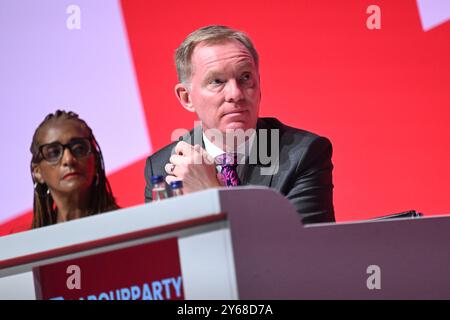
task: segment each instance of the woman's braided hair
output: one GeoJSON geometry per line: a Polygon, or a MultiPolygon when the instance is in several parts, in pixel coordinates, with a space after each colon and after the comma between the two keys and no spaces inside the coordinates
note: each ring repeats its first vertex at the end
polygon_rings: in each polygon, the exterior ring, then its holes
{"type": "Polygon", "coordinates": [[[33,173],[33,164],[38,164],[41,160],[41,156],[39,150],[39,143],[37,139],[39,131],[50,122],[58,120],[74,120],[79,122],[88,130],[96,165],[96,178],[93,182],[90,191],[90,201],[87,215],[93,215],[104,212],[117,209],[119,208],[114,197],[109,183],[105,173],[104,163],[101,150],[90,128],[85,121],[79,118],[78,114],[71,111],[58,110],[54,113],[48,114],[35,131],[30,149],[32,154],[31,167],[31,172],[34,185],[33,217],[32,228],[37,228],[49,225],[55,224],[57,220],[57,212],[51,195],[46,185],[38,183],[35,179],[33,173]]]}

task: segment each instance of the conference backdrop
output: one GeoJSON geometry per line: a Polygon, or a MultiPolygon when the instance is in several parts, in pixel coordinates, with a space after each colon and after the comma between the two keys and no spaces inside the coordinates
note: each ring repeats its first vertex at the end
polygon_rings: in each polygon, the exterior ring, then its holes
{"type": "Polygon", "coordinates": [[[334,184],[334,201],[337,221],[361,220],[412,209],[431,215],[450,214],[450,128],[450,0],[370,0],[335,1],[331,0],[257,1],[229,0],[225,1],[81,0],[0,0],[0,184],[0,234],[22,230],[30,225],[33,194],[29,148],[34,130],[47,114],[58,109],[72,110],[86,120],[93,130],[103,150],[108,177],[120,205],[126,207],[143,203],[145,182],[143,177],[145,158],[169,142],[174,129],[191,129],[196,118],[178,104],[173,89],[177,81],[173,59],[173,52],[187,34],[200,27],[211,24],[223,24],[245,31],[253,40],[259,52],[262,93],[261,116],[277,117],[284,123],[328,137],[333,142],[334,184]]]}

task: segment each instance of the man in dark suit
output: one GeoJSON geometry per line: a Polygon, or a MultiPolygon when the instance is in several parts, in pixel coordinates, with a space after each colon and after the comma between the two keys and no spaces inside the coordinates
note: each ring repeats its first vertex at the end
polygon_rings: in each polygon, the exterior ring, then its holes
{"type": "Polygon", "coordinates": [[[180,84],[175,85],[175,93],[182,106],[190,112],[195,112],[202,123],[183,136],[179,142],[174,142],[154,154],[147,159],[145,174],[147,184],[145,194],[146,201],[151,201],[151,175],[163,175],[167,183],[178,180],[183,181],[185,193],[216,187],[235,185],[261,185],[276,189],[293,203],[304,223],[329,222],[334,221],[332,171],[333,166],[331,162],[332,148],[329,140],[309,132],[286,126],[274,118],[258,118],[261,97],[258,55],[250,39],[242,32],[222,26],[208,26],[196,30],[187,37],[176,51],[175,57],[180,84]]]}

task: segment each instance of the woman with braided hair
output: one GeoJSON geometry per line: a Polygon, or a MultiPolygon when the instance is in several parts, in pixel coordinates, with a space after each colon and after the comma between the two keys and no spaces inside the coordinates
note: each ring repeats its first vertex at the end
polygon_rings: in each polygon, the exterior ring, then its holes
{"type": "Polygon", "coordinates": [[[54,113],[47,115],[35,131],[30,149],[32,154],[31,167],[31,172],[34,185],[34,199],[32,228],[37,228],[101,213],[119,208],[114,198],[108,181],[105,174],[104,164],[101,150],[95,138],[91,129],[84,120],[80,119],[76,113],[58,110],[54,113]]]}

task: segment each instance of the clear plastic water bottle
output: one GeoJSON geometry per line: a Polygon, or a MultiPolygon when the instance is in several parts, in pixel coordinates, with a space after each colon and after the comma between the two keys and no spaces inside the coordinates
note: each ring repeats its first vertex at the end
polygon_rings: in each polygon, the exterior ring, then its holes
{"type": "Polygon", "coordinates": [[[183,195],[183,185],[182,181],[174,181],[170,183],[170,186],[172,197],[183,195]]]}
{"type": "Polygon", "coordinates": [[[165,182],[163,176],[157,175],[151,177],[151,182],[153,186],[152,189],[152,199],[153,201],[162,200],[168,198],[168,195],[166,189],[165,182]]]}

